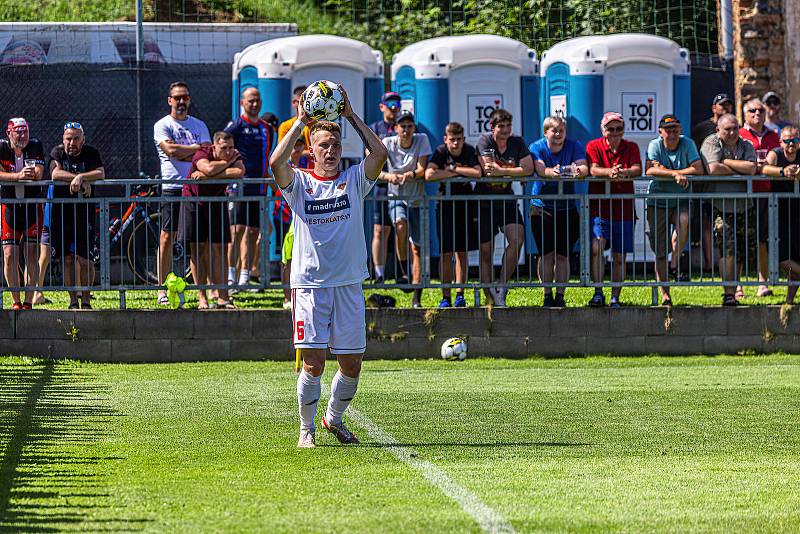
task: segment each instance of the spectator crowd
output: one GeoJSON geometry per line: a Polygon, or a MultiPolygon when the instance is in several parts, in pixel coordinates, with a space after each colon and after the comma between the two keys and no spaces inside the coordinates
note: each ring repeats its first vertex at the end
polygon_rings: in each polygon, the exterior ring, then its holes
{"type": "MultiPolygon", "coordinates": [[[[443,287],[439,308],[467,306],[463,287],[469,280],[468,251],[478,250],[478,272],[488,303],[505,307],[509,283],[513,282],[529,223],[538,253],[536,271],[544,289],[544,307],[564,307],[572,257],[584,245],[589,256],[590,278],[596,288],[588,306],[606,307],[605,279],[606,257],[610,257],[610,308],[622,306],[628,255],[634,251],[636,219],[634,180],[650,180],[645,211],[647,237],[655,258],[652,268],[657,283],[687,280],[679,259],[691,241],[698,241],[704,266],[717,265],[724,284],[723,306],[736,306],[745,293],[738,282],[750,262],[758,273],[758,297],[773,294],[768,284],[770,247],[775,247],[779,264],[790,280],[800,280],[800,228],[796,222],[800,199],[789,194],[800,177],[799,128],[780,119],[780,97],[772,91],[743,104],[744,125],[738,123],[731,98],[720,93],[711,100],[711,118],[695,125],[689,137],[677,115],[664,114],[642,162],[639,145],[625,138],[624,116],[612,110],[601,116],[600,137],[583,144],[569,135],[566,121],[557,115],[544,118],[541,139],[530,141],[513,134],[513,116],[505,109],[495,109],[489,118],[489,129],[473,146],[466,142],[464,126],[451,121],[440,134],[441,144],[432,148],[427,134],[418,131],[413,112],[402,109],[400,94],[387,91],[378,103],[382,118],[370,126],[387,147],[388,159],[370,202],[373,214],[371,240],[373,280],[385,284],[391,269],[397,286],[411,293],[414,308],[422,302],[425,183],[439,183],[434,224],[440,252],[439,274],[443,287]],[[535,176],[529,210],[521,210],[513,181],[535,176]],[[582,218],[579,199],[589,178],[588,231],[585,243],[580,243],[582,218]],[[750,198],[747,180],[725,178],[732,175],[764,175],[751,181],[752,193],[784,193],[772,207],[768,198],[750,198]],[[777,244],[769,243],[770,214],[777,210],[777,244]],[[503,247],[499,270],[494,266],[495,240],[502,233],[503,247]],[[395,262],[387,267],[391,241],[395,262]],[[701,199],[688,193],[707,193],[701,199]]],[[[160,231],[157,263],[158,305],[170,304],[163,284],[172,268],[175,242],[189,243],[191,275],[197,284],[215,287],[198,293],[199,308],[235,309],[233,295],[248,288],[263,270],[259,252],[273,235],[281,257],[281,281],[287,283],[292,249],[291,213],[274,185],[245,183],[243,192],[231,180],[270,177],[269,154],[295,121],[291,116],[282,123],[271,113],[260,115],[263,99],[254,86],[241,93],[241,115],[213,135],[203,121],[189,114],[192,96],[186,83],[174,82],[167,91],[168,114],[153,125],[154,140],[160,163],[160,231]],[[265,214],[255,196],[273,196],[265,214]]],[[[48,300],[39,290],[51,260],[61,261],[65,285],[80,289],[70,292],[70,309],[92,309],[90,288],[96,278],[92,254],[98,231],[94,204],[70,199],[93,197],[93,182],[105,179],[102,155],[88,143],[80,122],[65,122],[62,139],[46,154],[42,141],[32,136],[27,120],[18,117],[8,120],[5,139],[0,142],[0,191],[5,285],[25,290],[11,292],[14,309],[29,309],[48,300]]],[[[300,168],[312,168],[307,130],[292,150],[290,164],[300,168]]],[[[298,85],[291,94],[295,113],[306,87],[298,85]]],[[[668,285],[659,288],[662,305],[673,305],[668,285]]],[[[797,287],[790,285],[786,301],[792,304],[797,287]]],[[[284,308],[292,307],[289,291],[284,293],[284,308]]]]}

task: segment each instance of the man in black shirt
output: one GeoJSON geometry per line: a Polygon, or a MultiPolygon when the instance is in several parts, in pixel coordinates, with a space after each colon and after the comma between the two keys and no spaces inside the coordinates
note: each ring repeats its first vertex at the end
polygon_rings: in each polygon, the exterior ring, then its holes
{"type": "MultiPolygon", "coordinates": [[[[512,135],[512,115],[504,109],[497,109],[490,114],[491,133],[482,135],[476,145],[485,178],[478,181],[475,193],[486,195],[514,195],[510,182],[492,182],[491,177],[523,177],[532,176],[534,169],[533,159],[524,140],[519,136],[512,135]]],[[[493,239],[498,231],[503,233],[507,242],[503,257],[499,281],[503,285],[514,273],[525,237],[522,215],[518,208],[516,199],[511,198],[507,200],[482,200],[480,208],[480,275],[482,283],[491,283],[494,277],[493,256],[493,239]]],[[[502,286],[485,289],[486,296],[491,298],[495,306],[505,306],[507,289],[502,286]]]]}
{"type": "MultiPolygon", "coordinates": [[[[439,216],[436,222],[439,238],[441,256],[440,261],[441,280],[443,284],[453,283],[453,252],[456,258],[456,269],[455,280],[456,284],[466,284],[468,270],[467,251],[477,247],[477,205],[464,197],[457,200],[443,200],[439,202],[439,216]]],[[[482,173],[475,148],[464,142],[464,127],[455,121],[446,125],[444,143],[437,148],[427,166],[425,180],[438,180],[455,177],[479,178],[482,173]]],[[[452,303],[456,307],[466,306],[462,288],[457,288],[455,302],[451,301],[451,290],[443,287],[440,308],[450,307],[452,303]]],[[[451,183],[450,188],[450,196],[474,195],[471,183],[451,183]]],[[[440,193],[445,194],[445,185],[440,184],[440,193]]]]}
{"type": "Polygon", "coordinates": [[[726,93],[720,93],[713,98],[711,107],[712,115],[710,118],[695,125],[691,135],[698,149],[701,147],[705,139],[716,132],[716,124],[718,119],[723,115],[732,113],[733,107],[733,102],[726,93]]]}
{"type": "Polygon", "coordinates": [[[2,222],[2,242],[4,262],[4,271],[7,284],[11,287],[19,287],[19,256],[21,246],[25,252],[25,268],[24,283],[26,288],[24,302],[20,301],[19,291],[12,291],[12,310],[32,309],[33,289],[38,281],[38,265],[39,245],[43,224],[43,203],[16,204],[8,203],[6,199],[42,198],[44,195],[41,187],[25,186],[24,182],[39,181],[44,178],[44,156],[42,144],[38,139],[30,138],[27,121],[23,118],[11,118],[7,126],[8,140],[0,140],[0,181],[10,185],[0,186],[0,196],[3,200],[0,215],[2,222]]]}
{"type": "MultiPolygon", "coordinates": [[[[62,261],[65,286],[89,286],[93,283],[94,275],[92,264],[88,259],[90,246],[93,242],[94,230],[92,225],[94,208],[94,204],[87,202],[78,203],[53,203],[50,231],[52,246],[62,261]]],[[[85,143],[85,133],[81,124],[76,122],[67,122],[64,127],[62,144],[52,149],[50,156],[50,174],[54,183],[53,198],[64,198],[89,197],[92,191],[91,182],[104,179],[105,173],[99,152],[93,147],[85,143]]],[[[87,290],[82,290],[80,308],[91,309],[91,293],[87,290]]],[[[70,301],[69,309],[75,309],[79,307],[77,291],[69,291],[70,301]]]]}

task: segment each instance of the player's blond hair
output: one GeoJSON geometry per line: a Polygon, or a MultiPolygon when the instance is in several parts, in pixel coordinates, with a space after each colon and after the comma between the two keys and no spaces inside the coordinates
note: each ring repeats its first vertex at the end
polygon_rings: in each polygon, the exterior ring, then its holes
{"type": "Polygon", "coordinates": [[[546,131],[549,129],[553,129],[558,127],[562,125],[566,126],[566,122],[562,117],[556,116],[547,116],[543,122],[542,131],[546,131]]]}
{"type": "Polygon", "coordinates": [[[316,132],[321,131],[326,131],[332,134],[337,134],[341,137],[341,128],[337,123],[329,121],[317,121],[311,128],[309,133],[310,137],[313,143],[313,137],[316,132]]]}

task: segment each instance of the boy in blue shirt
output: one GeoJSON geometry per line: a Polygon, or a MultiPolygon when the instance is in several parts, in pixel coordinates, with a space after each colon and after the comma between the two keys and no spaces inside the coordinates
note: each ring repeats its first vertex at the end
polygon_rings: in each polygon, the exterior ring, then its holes
{"type": "MultiPolygon", "coordinates": [[[[570,272],[569,257],[579,237],[580,221],[574,198],[559,200],[552,198],[531,200],[531,212],[533,232],[540,255],[538,270],[540,279],[543,284],[568,282],[570,272]]],[[[557,180],[571,178],[584,178],[589,174],[584,147],[577,141],[566,138],[566,123],[561,117],[547,117],[543,123],[544,137],[530,145],[529,149],[533,157],[536,173],[539,177],[550,179],[546,181],[535,181],[532,195],[555,195],[559,193],[557,180]]],[[[565,307],[564,287],[558,287],[554,298],[552,292],[552,287],[544,286],[544,307],[565,307]]],[[[565,195],[574,195],[574,181],[563,182],[562,193],[565,195]]]]}

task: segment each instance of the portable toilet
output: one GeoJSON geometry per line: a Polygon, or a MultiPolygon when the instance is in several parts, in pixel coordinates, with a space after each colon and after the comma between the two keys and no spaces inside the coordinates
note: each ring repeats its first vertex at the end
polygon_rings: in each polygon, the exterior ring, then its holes
{"type": "MultiPolygon", "coordinates": [[[[538,63],[535,51],[518,41],[495,35],[463,35],[433,38],[409,45],[394,56],[391,69],[393,88],[401,95],[403,108],[413,110],[419,130],[429,136],[433,148],[443,143],[445,125],[452,120],[464,125],[466,141],[474,146],[481,134],[490,132],[489,115],[497,108],[507,109],[513,116],[513,134],[522,136],[528,144],[540,136],[538,63]]],[[[431,224],[433,253],[438,253],[438,242],[434,224],[431,224]]],[[[428,194],[435,194],[437,184],[427,184],[428,194]]],[[[526,221],[528,206],[523,207],[526,221]]]]}
{"type": "MultiPolygon", "coordinates": [[[[689,135],[691,118],[690,59],[688,50],[665,38],[646,34],[615,34],[574,38],[557,44],[542,54],[541,63],[541,116],[560,115],[567,118],[567,135],[584,143],[601,136],[600,121],[605,111],[618,111],[625,119],[625,138],[639,145],[644,164],[648,143],[658,135],[658,118],[667,113],[674,113],[682,123],[685,135],[689,135]]],[[[652,253],[641,228],[636,228],[635,260],[652,259],[652,253]]],[[[636,225],[645,224],[643,201],[637,201],[636,208],[639,219],[636,225]]],[[[635,189],[637,193],[646,193],[649,180],[636,180],[635,189]]]]}
{"type": "MultiPolygon", "coordinates": [[[[360,41],[332,35],[302,35],[275,39],[254,44],[235,55],[233,66],[232,117],[237,117],[241,113],[239,100],[242,91],[253,86],[258,87],[262,95],[262,112],[272,112],[281,120],[290,119],[294,113],[291,106],[292,89],[299,85],[309,85],[315,81],[325,79],[341,84],[347,92],[354,111],[368,123],[377,120],[380,114],[378,106],[384,88],[383,71],[383,55],[360,41]]],[[[363,158],[363,144],[358,136],[345,121],[341,121],[342,131],[343,157],[357,159],[363,158]]]]}

